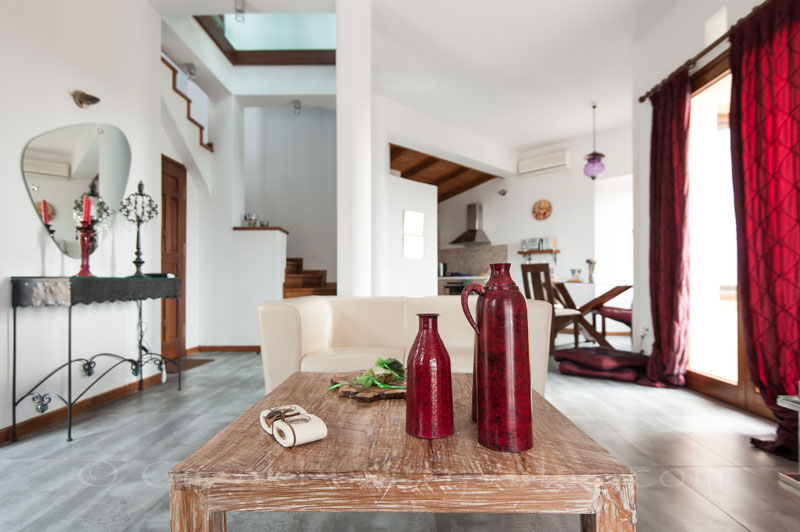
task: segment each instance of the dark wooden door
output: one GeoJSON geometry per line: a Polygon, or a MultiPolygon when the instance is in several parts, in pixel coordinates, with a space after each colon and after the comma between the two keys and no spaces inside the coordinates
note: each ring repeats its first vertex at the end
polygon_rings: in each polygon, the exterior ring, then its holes
{"type": "Polygon", "coordinates": [[[180,308],[175,299],[162,299],[162,337],[161,353],[165,356],[172,358],[178,357],[178,345],[185,354],[185,304],[186,284],[185,280],[186,264],[186,167],[162,154],[162,199],[161,203],[162,215],[161,251],[162,255],[161,272],[173,274],[181,279],[181,303],[180,308]]]}

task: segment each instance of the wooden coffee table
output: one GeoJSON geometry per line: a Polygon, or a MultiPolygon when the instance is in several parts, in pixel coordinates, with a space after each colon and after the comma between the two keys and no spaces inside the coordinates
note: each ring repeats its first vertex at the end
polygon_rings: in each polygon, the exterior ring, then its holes
{"type": "Polygon", "coordinates": [[[330,374],[295,373],[265,398],[170,471],[171,531],[176,532],[225,531],[225,511],[426,512],[459,513],[580,513],[583,531],[636,531],[636,475],[574,425],[539,394],[533,396],[534,448],[518,454],[494,452],[477,444],[476,424],[470,420],[471,374],[453,374],[456,433],[448,438],[429,441],[408,436],[405,431],[405,400],[358,403],[327,391],[330,374]],[[298,403],[327,422],[329,434],[325,440],[285,450],[261,429],[258,418],[260,410],[289,403],[298,403]]]}

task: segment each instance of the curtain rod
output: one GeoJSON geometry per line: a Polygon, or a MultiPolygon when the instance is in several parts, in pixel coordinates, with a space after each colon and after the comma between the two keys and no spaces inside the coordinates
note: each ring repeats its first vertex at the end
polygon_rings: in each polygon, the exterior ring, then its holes
{"type": "Polygon", "coordinates": [[[761,9],[773,0],[767,0],[759,5],[754,7],[748,15],[740,19],[723,34],[713,42],[687,61],[641,96],[637,99],[640,103],[644,102],[663,86],[673,75],[685,68],[693,68],[699,60],[710,52],[727,39],[733,31],[743,23],[751,18],[761,9]]]}

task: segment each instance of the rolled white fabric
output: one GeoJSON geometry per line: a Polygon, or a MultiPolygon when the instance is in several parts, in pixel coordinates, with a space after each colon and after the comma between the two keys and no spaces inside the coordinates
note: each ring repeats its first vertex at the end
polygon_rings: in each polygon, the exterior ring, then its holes
{"type": "Polygon", "coordinates": [[[305,414],[281,420],[276,420],[273,424],[273,436],[281,445],[288,448],[320,440],[327,436],[327,428],[324,422],[318,417],[312,414],[305,414]]]}
{"type": "Polygon", "coordinates": [[[282,406],[270,408],[261,412],[259,417],[261,425],[264,431],[271,435],[273,434],[273,430],[267,423],[267,417],[269,413],[278,410],[284,410],[288,414],[295,414],[297,413],[306,414],[307,412],[304,408],[297,405],[284,405],[282,406]]]}

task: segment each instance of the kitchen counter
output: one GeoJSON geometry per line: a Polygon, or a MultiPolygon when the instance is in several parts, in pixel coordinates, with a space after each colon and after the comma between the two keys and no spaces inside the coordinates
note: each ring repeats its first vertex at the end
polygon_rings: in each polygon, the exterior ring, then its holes
{"type": "Polygon", "coordinates": [[[488,279],[490,275],[486,275],[476,276],[450,276],[438,277],[438,280],[443,281],[465,280],[488,279]]]}

